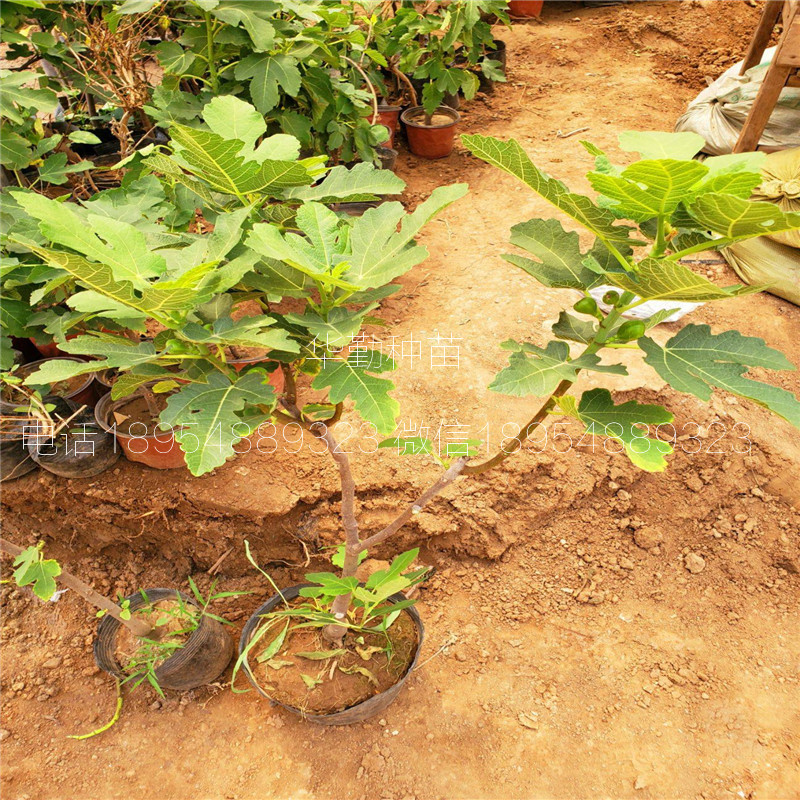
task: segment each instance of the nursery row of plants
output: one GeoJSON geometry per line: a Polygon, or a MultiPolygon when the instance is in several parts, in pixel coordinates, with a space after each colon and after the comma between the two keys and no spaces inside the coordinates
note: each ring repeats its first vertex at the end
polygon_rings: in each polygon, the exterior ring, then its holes
{"type": "MultiPolygon", "coordinates": [[[[490,91],[494,81],[504,81],[505,45],[493,37],[492,22],[508,22],[505,3],[498,0],[457,0],[453,2],[371,2],[356,4],[326,0],[254,3],[243,0],[131,0],[116,4],[105,2],[23,2],[4,2],[1,13],[6,56],[18,65],[0,72],[3,95],[1,161],[6,182],[46,190],[58,185],[89,192],[116,177],[115,173],[90,174],[94,166],[111,164],[135,150],[166,139],[173,124],[198,125],[208,101],[220,95],[234,96],[252,104],[266,121],[267,134],[286,133],[296,137],[305,155],[328,154],[334,163],[387,161],[402,108],[415,132],[435,123],[433,116],[444,101],[457,106],[459,95],[470,100],[481,87],[490,91]],[[40,115],[55,112],[53,119],[43,120],[40,115]]],[[[448,106],[443,134],[449,147],[457,115],[448,106]]]]}
{"type": "MultiPolygon", "coordinates": [[[[204,128],[174,125],[171,142],[130,158],[125,184],[78,203],[61,203],[27,189],[12,189],[6,198],[5,291],[14,291],[11,316],[27,325],[34,302],[57,296],[68,314],[84,314],[85,332],[58,345],[71,356],[11,369],[12,386],[48,415],[48,396],[74,379],[112,369],[115,378],[94,411],[99,429],[107,430],[113,408],[125,414],[134,403],[149,429],[167,425],[190,470],[199,476],[231,457],[238,425],[267,419],[300,425],[325,445],[341,477],[343,542],[331,559],[340,571],[308,574],[308,584],[281,590],[252,616],[242,635],[235,672],[242,670],[261,693],[317,722],[336,724],[361,720],[389,704],[415,662],[424,629],[404,592],[425,578],[411,550],[361,583],[356,576],[357,565],[451,484],[501,465],[554,413],[574,419],[593,435],[616,439],[632,462],[650,472],[665,469],[671,445],[651,434],[649,426],[672,421],[666,408],[632,401],[617,403],[605,388],[576,393],[574,384],[583,370],[625,375],[613,356],[618,349],[640,349],[646,362],[676,390],[708,400],[715,388],[751,399],[800,427],[800,402],[789,392],[746,375],[749,368],[792,369],[790,362],[760,339],[689,323],[663,344],[648,334],[672,309],[643,321],[625,316],[647,300],[713,302],[758,290],[748,286],[719,287],[681,263],[691,253],[783,230],[800,230],[800,216],[748,198],[759,179],[759,154],[692,160],[703,141],[693,134],[624,134],[620,146],[642,157],[622,170],[593,145],[585,144],[596,163],[588,177],[599,199],[577,194],[533,165],[518,143],[472,134],[461,139],[471,154],[515,176],[595,237],[588,251],[557,219],[532,219],[511,228],[511,243],[525,253],[503,256],[546,287],[575,289],[583,296],[553,324],[553,339],[543,347],[531,341],[497,343],[510,357],[489,388],[504,394],[534,397],[530,420],[491,457],[478,461],[467,452],[441,461],[441,476],[381,531],[361,531],[355,511],[356,494],[349,458],[335,440],[336,423],[344,414],[361,416],[401,452],[436,459],[430,441],[393,436],[401,410],[387,374],[396,364],[380,354],[364,368],[347,347],[404,274],[427,258],[427,251],[413,239],[427,221],[468,192],[464,184],[440,187],[411,214],[397,202],[384,203],[353,219],[325,204],[343,198],[402,190],[398,177],[367,164],[326,168],[321,157],[299,159],[299,143],[288,134],[266,135],[262,115],[238,97],[219,97],[204,107],[204,128]],[[229,351],[239,346],[259,348],[259,355],[238,366],[229,351]],[[258,303],[261,313],[236,319],[231,313],[243,301],[258,303]],[[210,226],[190,231],[198,210],[210,226]],[[604,286],[601,303],[589,293],[604,286]]],[[[147,589],[117,604],[100,597],[40,550],[2,543],[16,558],[15,580],[49,598],[59,580],[97,605],[103,615],[94,654],[101,666],[122,680],[181,690],[212,680],[227,666],[233,644],[195,586],[192,596],[147,589]],[[121,643],[120,625],[134,637],[121,643]]],[[[30,417],[31,406],[14,409],[30,417]]]]}

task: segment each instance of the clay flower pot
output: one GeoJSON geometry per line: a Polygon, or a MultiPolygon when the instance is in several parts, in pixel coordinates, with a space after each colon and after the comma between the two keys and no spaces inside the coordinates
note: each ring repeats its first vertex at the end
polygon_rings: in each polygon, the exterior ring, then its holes
{"type": "Polygon", "coordinates": [[[536,17],[540,16],[542,9],[544,0],[509,0],[508,7],[508,14],[513,17],[528,18],[536,17]]]}
{"type": "Polygon", "coordinates": [[[157,430],[154,434],[142,435],[134,435],[121,432],[111,421],[113,397],[109,391],[100,399],[95,408],[95,420],[103,430],[114,435],[127,459],[157,469],[174,469],[186,466],[185,455],[179,444],[175,439],[171,430],[157,430]]]}
{"type": "Polygon", "coordinates": [[[447,106],[439,106],[432,116],[432,124],[426,124],[426,114],[423,106],[416,106],[403,112],[401,119],[405,126],[410,149],[415,155],[429,159],[437,159],[449,156],[453,149],[456,129],[460,119],[458,112],[447,106]]]}
{"type": "Polygon", "coordinates": [[[387,128],[389,135],[387,139],[382,144],[389,148],[394,148],[394,137],[397,130],[399,117],[401,110],[401,106],[379,104],[378,109],[378,117],[375,124],[380,124],[387,128]]]}

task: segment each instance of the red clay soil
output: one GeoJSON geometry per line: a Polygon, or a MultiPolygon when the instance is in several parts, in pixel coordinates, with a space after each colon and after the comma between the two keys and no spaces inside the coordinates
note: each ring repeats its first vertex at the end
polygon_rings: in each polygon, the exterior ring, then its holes
{"type": "MultiPolygon", "coordinates": [[[[247,800],[258,798],[669,798],[751,798],[791,800],[800,797],[800,538],[800,435],[756,405],[718,393],[708,405],[668,389],[635,353],[627,355],[629,378],[584,383],[620,387],[617,398],[663,403],[674,412],[680,439],[667,473],[650,475],[585,440],[560,455],[550,438],[541,453],[525,452],[498,471],[454,485],[376,555],[383,558],[421,541],[423,562],[438,569],[419,597],[427,640],[407,689],[380,719],[347,728],[319,728],[290,717],[254,694],[232,695],[224,674],[217,685],[160,700],[147,688],[127,698],[121,720],[107,734],[83,742],[65,738],[104,724],[114,711],[114,686],[92,663],[93,614],[70,592],[54,604],[40,604],[28,592],[3,587],[3,797],[12,800],[247,800]]],[[[182,471],[156,472],[122,460],[112,472],[81,482],[34,474],[3,488],[7,536],[23,544],[44,538],[49,552],[108,594],[158,586],[185,588],[190,573],[205,590],[212,567],[223,589],[249,589],[253,594],[221,602],[215,610],[240,626],[272,591],[242,556],[244,538],[280,586],[297,582],[304,572],[329,567],[321,548],[339,540],[336,472],[312,441],[292,456],[296,432],[278,430],[278,453],[269,439],[210,475],[195,480],[182,471]]],[[[497,33],[509,43],[509,82],[463,108],[462,131],[516,137],[546,171],[583,190],[590,162],[577,139],[587,138],[621,159],[615,135],[625,129],[669,129],[702,84],[741,57],[759,10],[743,2],[675,2],[585,9],[577,4],[547,4],[543,19],[497,33]]],[[[552,212],[521,185],[469,156],[459,144],[451,158],[431,164],[401,151],[399,173],[410,183],[403,199],[411,208],[439,184],[467,180],[472,191],[423,233],[432,257],[401,280],[404,290],[383,303],[377,337],[421,341],[420,360],[403,359],[395,378],[404,426],[459,424],[493,444],[529,416],[530,401],[491,394],[485,388],[507,358],[498,343],[511,337],[543,344],[559,310],[575,300],[573,292],[545,289],[501,259],[511,224],[552,212]],[[459,348],[459,367],[430,367],[436,333],[459,348]]],[[[353,454],[364,531],[375,531],[437,475],[437,466],[384,450],[367,456],[375,443],[357,426],[338,430],[353,454]]],[[[762,337],[800,366],[800,309],[766,294],[700,308],[690,320],[762,337]]],[[[800,394],[798,372],[761,376],[800,394]]],[[[737,282],[726,266],[701,264],[722,285],[737,282]]],[[[661,342],[681,327],[681,322],[655,329],[661,342]]],[[[567,423],[556,448],[581,434],[567,423]]]]}

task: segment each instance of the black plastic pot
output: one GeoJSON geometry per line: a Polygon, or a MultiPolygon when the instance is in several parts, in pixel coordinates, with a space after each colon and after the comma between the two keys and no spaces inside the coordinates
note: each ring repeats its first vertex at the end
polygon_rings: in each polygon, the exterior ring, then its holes
{"type": "MultiPolygon", "coordinates": [[[[269,699],[272,704],[277,705],[313,723],[328,726],[345,725],[363,722],[385,710],[397,697],[416,665],[424,637],[424,627],[417,610],[413,606],[402,610],[415,622],[418,635],[417,649],[406,672],[399,681],[387,690],[362,702],[341,711],[324,715],[307,713],[300,709],[279,702],[271,698],[258,684],[251,673],[246,661],[242,663],[244,671],[251,683],[261,695],[269,699]]],[[[241,655],[264,616],[283,604],[284,600],[289,601],[299,596],[299,590],[312,584],[304,583],[281,590],[282,595],[275,595],[257,609],[247,622],[242,632],[239,644],[239,654],[241,655]]],[[[400,602],[407,598],[399,592],[388,599],[393,602],[400,602]]]]}
{"type": "Polygon", "coordinates": [[[96,422],[93,415],[84,413],[77,418],[53,439],[30,437],[27,445],[30,456],[42,468],[54,474],[68,478],[86,478],[96,476],[111,467],[120,458],[121,448],[117,447],[115,437],[101,428],[96,422]]]}
{"type": "Polygon", "coordinates": [[[31,457],[25,444],[25,437],[21,432],[17,434],[3,434],[0,438],[0,482],[4,482],[14,480],[29,473],[37,468],[37,464],[31,457]]]}
{"type": "MultiPolygon", "coordinates": [[[[495,50],[488,50],[483,58],[498,61],[499,61],[504,73],[506,72],[507,58],[506,43],[501,40],[495,39],[494,42],[496,46],[495,50]]],[[[474,71],[479,80],[479,90],[487,94],[492,94],[495,90],[495,81],[487,78],[480,67],[474,71]]]]}
{"type": "MultiPolygon", "coordinates": [[[[160,688],[181,691],[187,691],[215,680],[226,668],[233,654],[233,642],[221,623],[202,615],[199,626],[190,636],[186,643],[156,669],[155,674],[160,688]]],[[[128,677],[123,671],[116,659],[116,642],[121,623],[109,616],[104,616],[100,622],[93,648],[95,661],[100,668],[118,678],[128,677]]],[[[154,602],[174,599],[179,596],[185,603],[200,608],[194,599],[173,589],[156,588],[145,590],[146,601],[139,592],[127,598],[130,602],[130,609],[135,610],[154,602]]]]}
{"type": "Polygon", "coordinates": [[[398,155],[398,151],[388,147],[377,147],[376,151],[380,160],[380,168],[393,171],[395,167],[398,155]]]}

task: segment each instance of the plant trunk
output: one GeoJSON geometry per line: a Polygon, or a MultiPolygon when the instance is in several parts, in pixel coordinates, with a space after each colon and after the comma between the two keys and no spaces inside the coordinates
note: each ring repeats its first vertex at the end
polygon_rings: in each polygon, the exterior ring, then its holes
{"type": "MultiPolygon", "coordinates": [[[[133,618],[126,620],[121,617],[122,609],[114,603],[98,593],[90,586],[71,574],[62,569],[62,573],[55,578],[58,583],[74,591],[86,600],[91,605],[107,613],[126,627],[136,636],[140,638],[145,638],[151,636],[152,628],[144,622],[133,618]]],[[[0,538],[0,549],[13,556],[19,556],[25,549],[7,540],[0,538]]]]}

